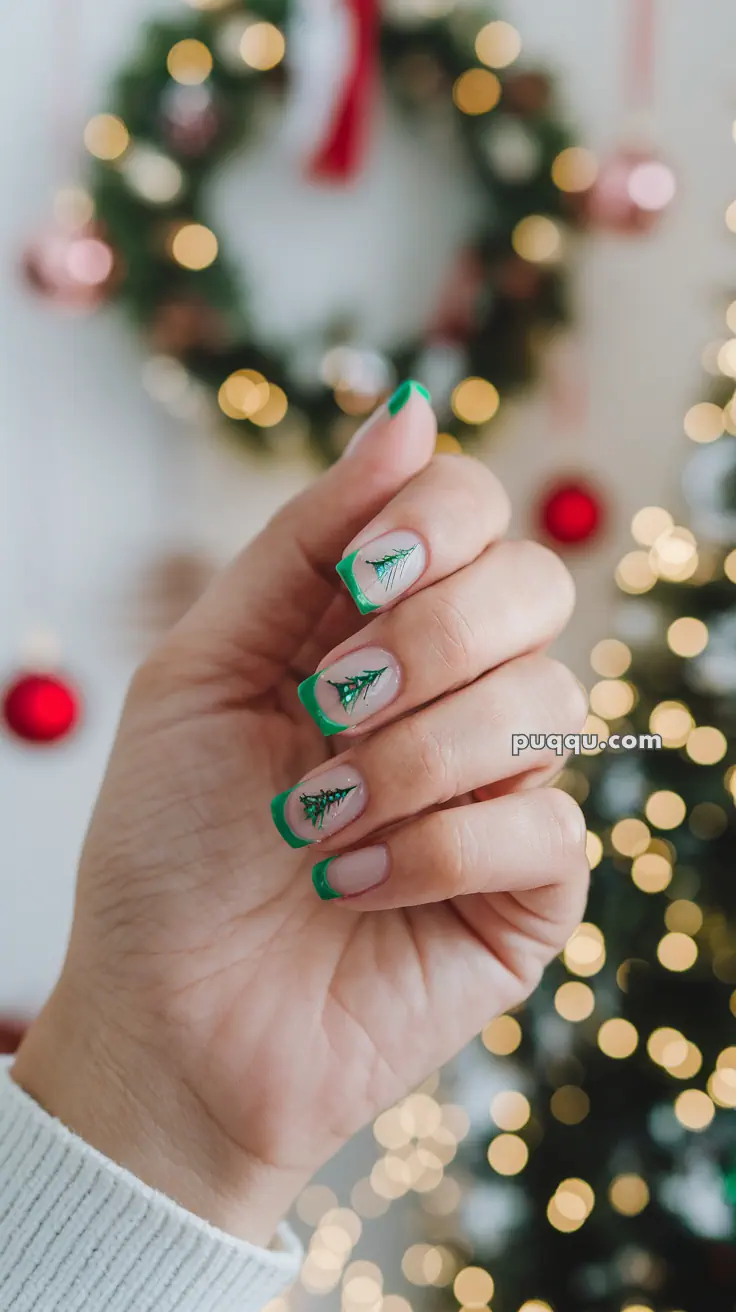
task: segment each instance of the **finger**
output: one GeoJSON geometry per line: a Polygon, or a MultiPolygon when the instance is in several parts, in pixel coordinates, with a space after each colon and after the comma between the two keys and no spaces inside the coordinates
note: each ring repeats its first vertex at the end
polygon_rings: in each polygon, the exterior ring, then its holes
{"type": "Polygon", "coordinates": [[[391,833],[380,843],[319,861],[312,872],[315,889],[323,900],[338,900],[358,911],[373,911],[405,908],[457,899],[456,907],[490,946],[504,932],[507,952],[528,949],[529,941],[539,944],[547,961],[560,951],[584,913],[589,870],[585,852],[585,823],[578,805],[562,791],[552,788],[532,793],[520,793],[423,817],[391,833]]]}
{"type": "Polygon", "coordinates": [[[554,763],[558,737],[581,730],[585,716],[585,701],[577,680],[564,666],[546,656],[534,655],[520,658],[485,676],[474,684],[374,733],[273,800],[272,811],[278,830],[293,847],[320,841],[331,852],[348,825],[351,844],[419,813],[443,805],[492,782],[554,763]],[[512,735],[524,734],[528,742],[526,749],[512,755],[512,735]]]}
{"type": "Polygon", "coordinates": [[[492,542],[505,534],[510,518],[510,502],[494,474],[474,459],[440,454],[401,490],[348,545],[337,568],[361,614],[369,614],[396,601],[401,596],[444,578],[476,558],[492,542]]]}
{"type": "Polygon", "coordinates": [[[574,607],[574,584],[566,567],[554,553],[534,542],[502,542],[487,549],[474,563],[375,617],[361,631],[329,652],[320,669],[299,687],[299,696],[325,735],[376,728],[475,680],[490,669],[551,642],[564,628],[574,607]]]}
{"type": "Polygon", "coordinates": [[[338,587],[333,568],[348,538],[431,460],[436,438],[436,421],[425,390],[413,383],[404,385],[364,425],[337,464],[282,509],[256,539],[213,582],[179,626],[179,630],[217,661],[229,663],[253,692],[272,683],[275,665],[281,670],[292,659],[327,608],[338,587]]]}

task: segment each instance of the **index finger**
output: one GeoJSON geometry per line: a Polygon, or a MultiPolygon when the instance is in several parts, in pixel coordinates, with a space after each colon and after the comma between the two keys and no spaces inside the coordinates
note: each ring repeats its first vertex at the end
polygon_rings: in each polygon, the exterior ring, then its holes
{"type": "Polygon", "coordinates": [[[499,481],[483,464],[469,457],[439,454],[399,492],[349,544],[337,569],[361,614],[369,614],[451,574],[475,559],[494,541],[503,536],[508,528],[511,512],[508,497],[499,481]]]}

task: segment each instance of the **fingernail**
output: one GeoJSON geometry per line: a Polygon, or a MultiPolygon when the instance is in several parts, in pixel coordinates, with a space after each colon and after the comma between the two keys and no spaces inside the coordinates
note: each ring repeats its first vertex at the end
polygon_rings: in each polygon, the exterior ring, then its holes
{"type": "Polygon", "coordinates": [[[342,559],[335,568],[345,583],[361,614],[367,614],[379,609],[411,587],[423,573],[427,564],[427,549],[417,535],[409,531],[400,530],[385,534],[342,559]]]}
{"type": "Polygon", "coordinates": [[[413,395],[418,394],[431,404],[431,397],[429,392],[425,387],[415,380],[407,380],[399,386],[387,402],[387,407],[392,418],[406,405],[413,395]]]}
{"type": "Polygon", "coordinates": [[[387,652],[377,647],[368,647],[351,653],[302,682],[298,689],[299,698],[320,729],[324,736],[331,736],[365,720],[389,704],[397,696],[401,683],[401,673],[397,660],[387,652]]]}
{"type": "Polygon", "coordinates": [[[354,896],[376,887],[387,880],[389,872],[389,856],[387,846],[380,845],[321,861],[313,867],[312,878],[315,889],[321,899],[326,900],[354,896]]]}
{"type": "Polygon", "coordinates": [[[367,788],[361,775],[352,767],[343,765],[325,770],[315,776],[276,796],[271,803],[272,818],[280,834],[291,847],[300,848],[321,840],[340,830],[362,813],[367,802],[367,788]]]}
{"type": "Polygon", "coordinates": [[[412,395],[419,394],[431,404],[431,397],[429,391],[421,384],[413,380],[408,380],[399,386],[386,403],[381,405],[357,430],[353,435],[343,453],[343,458],[353,453],[358,446],[377,424],[380,420],[385,419],[387,414],[392,419],[406,405],[412,395]]]}

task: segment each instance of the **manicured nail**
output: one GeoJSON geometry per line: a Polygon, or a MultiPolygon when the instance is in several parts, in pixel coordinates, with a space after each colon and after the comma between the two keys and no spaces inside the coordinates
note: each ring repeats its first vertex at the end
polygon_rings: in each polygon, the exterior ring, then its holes
{"type": "Polygon", "coordinates": [[[380,648],[368,647],[350,653],[300,684],[298,690],[300,700],[317,724],[324,736],[331,736],[365,720],[390,703],[397,695],[401,682],[400,668],[394,657],[380,648]]]}
{"type": "Polygon", "coordinates": [[[367,614],[379,609],[412,586],[424,572],[427,564],[427,549],[415,533],[399,530],[385,534],[342,559],[336,567],[361,613],[367,614]]]}
{"type": "Polygon", "coordinates": [[[431,397],[427,389],[414,380],[409,380],[399,386],[387,402],[378,407],[358,429],[353,435],[343,453],[343,457],[350,455],[381,420],[385,420],[387,416],[392,419],[407,403],[413,394],[419,394],[431,403],[431,397]]]}
{"type": "Polygon", "coordinates": [[[367,788],[361,775],[353,767],[342,765],[323,771],[317,775],[276,796],[271,803],[272,816],[279,833],[291,847],[300,848],[321,840],[340,830],[362,813],[367,802],[367,788]]]}
{"type": "Polygon", "coordinates": [[[425,387],[415,380],[407,380],[399,386],[387,402],[388,411],[393,418],[408,402],[414,394],[418,394],[431,404],[431,397],[429,392],[425,387]]]}
{"type": "Polygon", "coordinates": [[[389,877],[389,857],[387,848],[382,845],[364,849],[341,856],[324,860],[314,865],[312,876],[313,884],[320,898],[326,900],[354,896],[379,886],[389,877]]]}

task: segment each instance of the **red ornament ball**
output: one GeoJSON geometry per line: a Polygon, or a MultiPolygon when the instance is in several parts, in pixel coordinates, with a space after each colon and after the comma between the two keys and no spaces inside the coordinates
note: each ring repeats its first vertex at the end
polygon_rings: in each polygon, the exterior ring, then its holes
{"type": "Polygon", "coordinates": [[[576,546],[590,541],[599,535],[605,519],[605,508],[601,497],[597,490],[584,481],[571,479],[556,484],[547,491],[540,504],[538,512],[539,523],[545,537],[560,546],[576,546]]]}
{"type": "Polygon", "coordinates": [[[622,149],[603,162],[593,186],[582,197],[587,219],[598,230],[627,235],[643,234],[654,228],[675,197],[677,185],[675,176],[669,164],[642,150],[622,149]]]}
{"type": "Polygon", "coordinates": [[[5,728],[14,736],[25,742],[42,745],[58,742],[67,737],[76,728],[81,716],[81,698],[74,686],[58,676],[42,673],[26,672],[13,680],[4,690],[2,696],[2,718],[5,728]]]}

